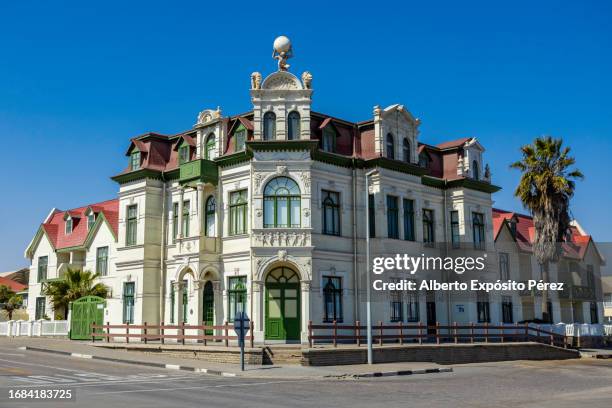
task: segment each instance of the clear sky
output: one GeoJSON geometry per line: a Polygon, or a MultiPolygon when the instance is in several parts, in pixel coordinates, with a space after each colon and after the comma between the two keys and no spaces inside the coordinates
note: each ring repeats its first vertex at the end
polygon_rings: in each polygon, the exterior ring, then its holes
{"type": "Polygon", "coordinates": [[[115,197],[119,187],[108,178],[124,169],[129,138],[148,131],[174,133],[191,128],[200,110],[220,106],[227,115],[250,111],[249,76],[254,70],[266,74],[276,69],[270,53],[275,36],[287,34],[294,44],[293,72],[313,72],[313,109],[351,120],[370,119],[373,105],[403,104],[422,121],[420,140],[429,144],[475,135],[487,149],[484,160],[490,164],[494,181],[504,189],[494,195],[496,207],[520,211],[521,207],[512,194],[520,174],[507,168],[510,162],[519,158],[518,147],[545,133],[562,138],[571,146],[586,179],[578,185],[571,212],[598,241],[612,241],[611,203],[612,119],[612,3],[603,1],[423,2],[352,2],[342,5],[334,1],[268,2],[136,2],[38,1],[1,1],[0,6],[0,136],[5,141],[0,166],[5,179],[0,202],[0,272],[29,264],[23,257],[24,249],[51,208],[65,209],[115,197]]]}

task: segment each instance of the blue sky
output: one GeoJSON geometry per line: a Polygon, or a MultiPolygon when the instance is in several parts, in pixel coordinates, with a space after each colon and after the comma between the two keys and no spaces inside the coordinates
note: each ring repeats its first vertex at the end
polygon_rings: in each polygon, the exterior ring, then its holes
{"type": "Polygon", "coordinates": [[[486,148],[485,159],[491,166],[494,182],[505,188],[494,196],[496,207],[521,210],[512,193],[520,174],[507,168],[509,163],[519,157],[518,147],[545,133],[561,137],[571,146],[586,179],[579,184],[571,209],[582,225],[600,241],[612,240],[612,224],[608,212],[612,198],[610,155],[612,148],[612,9],[609,2],[448,2],[348,3],[326,2],[266,3],[158,2],[79,2],[19,1],[0,4],[0,135],[5,141],[0,168],[5,178],[0,209],[4,219],[0,225],[0,271],[28,265],[22,254],[37,228],[52,207],[64,209],[114,197],[119,187],[108,178],[126,167],[125,151],[129,138],[147,131],[174,133],[191,128],[199,111],[219,105],[227,115],[250,110],[249,76],[254,70],[269,74],[276,66],[270,57],[272,40],[281,33],[290,37],[294,45],[293,72],[311,71],[314,77],[313,109],[351,120],[369,119],[374,105],[401,103],[422,120],[420,139],[429,144],[466,136],[477,136],[486,148]]]}

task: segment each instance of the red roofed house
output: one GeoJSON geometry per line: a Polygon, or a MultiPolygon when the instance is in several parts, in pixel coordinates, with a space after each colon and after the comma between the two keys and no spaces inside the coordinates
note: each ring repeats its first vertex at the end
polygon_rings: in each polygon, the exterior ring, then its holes
{"type": "MultiPolygon", "coordinates": [[[[132,138],[126,151],[126,168],[111,179],[118,183],[118,199],[65,211],[52,210],[25,253],[32,261],[30,287],[32,316],[52,315],[39,290],[43,281],[59,277],[70,265],[104,271],[102,280],[111,288],[105,322],[217,324],[233,320],[237,311],[246,310],[253,321],[255,341],[307,341],[309,320],[320,323],[365,321],[365,241],[369,234],[373,257],[407,253],[417,256],[442,256],[459,247],[475,255],[488,254],[486,271],[452,278],[494,281],[500,277],[495,238],[502,224],[499,213],[492,210],[492,194],[498,190],[484,161],[484,147],[472,136],[436,145],[425,143],[419,131],[420,121],[403,105],[375,106],[371,118],[356,123],[312,110],[312,75],[305,71],[300,77],[282,69],[263,78],[257,71],[251,75],[251,111],[226,117],[219,108],[201,111],[193,128],[174,135],[148,133],[132,138]],[[364,191],[368,176],[369,191],[364,191]]],[[[533,315],[518,294],[460,295],[421,291],[417,293],[376,292],[373,320],[387,322],[484,322],[517,321],[533,315]]],[[[518,240],[511,255],[511,263],[528,253],[526,244],[518,240]]],[[[415,278],[407,271],[386,272],[383,280],[415,278]]],[[[441,271],[427,271],[416,278],[446,279],[441,271]]],[[[520,236],[528,240],[529,228],[519,224],[520,236]]]]}

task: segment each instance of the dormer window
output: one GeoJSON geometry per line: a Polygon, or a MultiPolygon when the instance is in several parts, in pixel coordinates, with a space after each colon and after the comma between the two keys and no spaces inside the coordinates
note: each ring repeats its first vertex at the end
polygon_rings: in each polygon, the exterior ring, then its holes
{"type": "Polygon", "coordinates": [[[388,133],[386,137],[386,157],[390,159],[394,159],[395,158],[394,149],[394,138],[392,134],[388,133]]]}
{"type": "Polygon", "coordinates": [[[141,156],[140,151],[136,150],[135,150],[131,153],[130,158],[130,168],[132,171],[140,169],[141,163],[141,156]]]}
{"type": "Polygon", "coordinates": [[[235,143],[235,150],[236,152],[245,150],[246,134],[246,129],[242,128],[240,128],[240,129],[236,131],[234,135],[235,143]]]}
{"type": "Polygon", "coordinates": [[[323,130],[322,141],[322,150],[326,151],[327,152],[334,152],[336,147],[336,132],[331,128],[327,127],[323,130]]]}
{"type": "Polygon", "coordinates": [[[73,229],[73,221],[72,217],[68,216],[65,220],[65,234],[68,235],[72,233],[73,229]]]}
{"type": "Polygon", "coordinates": [[[214,134],[210,134],[207,138],[205,144],[205,159],[209,160],[213,160],[215,157],[215,136],[214,134]]]}
{"type": "Polygon", "coordinates": [[[429,164],[429,160],[426,153],[421,153],[419,156],[419,166],[425,168],[427,168],[429,164]]]}
{"type": "Polygon", "coordinates": [[[289,113],[287,120],[287,140],[295,140],[300,138],[300,115],[297,111],[293,111],[289,113]]]}
{"type": "Polygon", "coordinates": [[[189,161],[190,157],[189,145],[185,143],[179,147],[179,164],[183,164],[189,161]]]}
{"type": "Polygon", "coordinates": [[[89,231],[93,226],[95,222],[95,214],[94,212],[90,212],[87,216],[87,225],[89,231]]]}
{"type": "Polygon", "coordinates": [[[263,120],[263,140],[272,140],[276,139],[276,115],[272,112],[265,112],[263,120]]]}
{"type": "Polygon", "coordinates": [[[475,160],[473,160],[472,165],[472,178],[476,180],[479,180],[479,169],[478,162],[475,160]]]}

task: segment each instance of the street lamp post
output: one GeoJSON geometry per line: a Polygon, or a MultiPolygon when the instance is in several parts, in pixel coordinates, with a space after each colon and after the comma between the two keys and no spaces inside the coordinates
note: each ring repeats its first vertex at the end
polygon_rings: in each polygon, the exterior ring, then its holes
{"type": "Polygon", "coordinates": [[[371,305],[371,292],[370,259],[370,224],[369,191],[369,177],[377,172],[379,170],[375,169],[365,174],[365,192],[366,214],[366,311],[367,325],[366,329],[367,333],[367,364],[373,364],[372,336],[371,305]]]}

